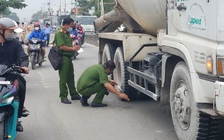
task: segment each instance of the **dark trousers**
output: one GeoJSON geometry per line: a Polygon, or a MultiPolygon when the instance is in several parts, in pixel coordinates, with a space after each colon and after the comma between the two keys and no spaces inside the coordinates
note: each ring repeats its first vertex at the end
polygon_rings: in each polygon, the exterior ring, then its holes
{"type": "Polygon", "coordinates": [[[18,94],[19,98],[19,103],[18,118],[20,118],[21,117],[24,105],[26,92],[26,82],[24,78],[24,80],[20,80],[20,78],[18,78],[19,86],[19,90],[18,94]]]}

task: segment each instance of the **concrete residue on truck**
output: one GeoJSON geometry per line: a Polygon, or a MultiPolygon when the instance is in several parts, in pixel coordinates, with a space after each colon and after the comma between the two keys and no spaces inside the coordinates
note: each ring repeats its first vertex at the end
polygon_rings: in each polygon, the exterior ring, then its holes
{"type": "Polygon", "coordinates": [[[94,21],[95,31],[98,32],[99,40],[99,63],[103,63],[108,60],[114,60],[117,67],[114,71],[113,76],[114,80],[118,82],[119,87],[132,99],[136,99],[143,94],[148,96],[161,103],[170,105],[171,112],[173,123],[177,136],[181,140],[208,140],[216,138],[219,125],[219,120],[224,118],[224,35],[224,11],[220,10],[224,4],[223,0],[210,1],[188,0],[146,0],[114,0],[114,10],[102,16],[94,21]],[[121,25],[125,25],[126,32],[113,32],[121,25]]]}

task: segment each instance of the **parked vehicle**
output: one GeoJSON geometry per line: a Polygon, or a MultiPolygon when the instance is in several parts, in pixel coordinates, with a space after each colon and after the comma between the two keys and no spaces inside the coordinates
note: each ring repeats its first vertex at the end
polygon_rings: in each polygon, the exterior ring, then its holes
{"type": "Polygon", "coordinates": [[[85,16],[79,15],[77,16],[76,17],[76,22],[78,22],[83,28],[85,32],[92,33],[94,32],[94,28],[93,21],[98,18],[95,16],[85,16]]]}
{"type": "MultiPolygon", "coordinates": [[[[79,35],[75,36],[71,34],[71,38],[73,39],[73,45],[80,45],[80,48],[83,44],[83,40],[82,42],[83,38],[82,33],[78,33],[78,34],[79,35]]],[[[75,59],[79,54],[79,52],[77,51],[75,51],[72,57],[75,59]]]]}
{"type": "Polygon", "coordinates": [[[204,139],[208,140],[215,139],[218,133],[219,120],[224,118],[224,49],[224,30],[223,26],[224,20],[223,15],[224,11],[220,10],[224,4],[224,0],[219,0],[213,1],[209,0],[205,1],[199,0],[141,0],[114,0],[114,10],[98,18],[94,23],[96,32],[99,32],[99,63],[103,63],[108,60],[112,60],[116,63],[116,68],[113,73],[113,78],[125,93],[133,100],[143,94],[148,96],[157,101],[162,105],[170,105],[171,114],[173,123],[177,136],[181,140],[200,140],[204,139]],[[123,23],[126,32],[113,32],[123,23]]]}
{"type": "Polygon", "coordinates": [[[43,41],[37,38],[31,38],[33,39],[29,40],[30,50],[30,58],[31,66],[33,70],[35,69],[35,65],[38,64],[40,66],[42,66],[43,59],[41,54],[41,50],[40,43],[43,41]]]}
{"type": "Polygon", "coordinates": [[[19,84],[18,80],[10,81],[9,81],[8,77],[14,75],[20,75],[20,68],[19,66],[15,66],[9,67],[5,65],[0,65],[0,139],[3,140],[14,140],[16,137],[17,133],[16,129],[18,117],[19,101],[18,92],[19,84]]]}

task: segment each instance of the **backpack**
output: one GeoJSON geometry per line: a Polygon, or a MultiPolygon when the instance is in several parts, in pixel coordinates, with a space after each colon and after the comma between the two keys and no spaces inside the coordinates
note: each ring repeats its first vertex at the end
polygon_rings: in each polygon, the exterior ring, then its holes
{"type": "Polygon", "coordinates": [[[55,46],[53,46],[50,50],[48,56],[48,58],[51,64],[55,71],[56,70],[57,70],[61,68],[62,64],[62,55],[59,49],[55,46]]]}

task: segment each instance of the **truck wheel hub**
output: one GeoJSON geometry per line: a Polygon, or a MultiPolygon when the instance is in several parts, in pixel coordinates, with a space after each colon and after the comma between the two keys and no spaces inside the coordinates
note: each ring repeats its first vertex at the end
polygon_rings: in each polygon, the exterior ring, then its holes
{"type": "Polygon", "coordinates": [[[177,89],[175,93],[174,103],[174,107],[177,118],[180,124],[183,129],[187,129],[189,127],[190,123],[191,108],[190,105],[190,97],[188,91],[186,87],[182,82],[179,87],[177,89]]]}

